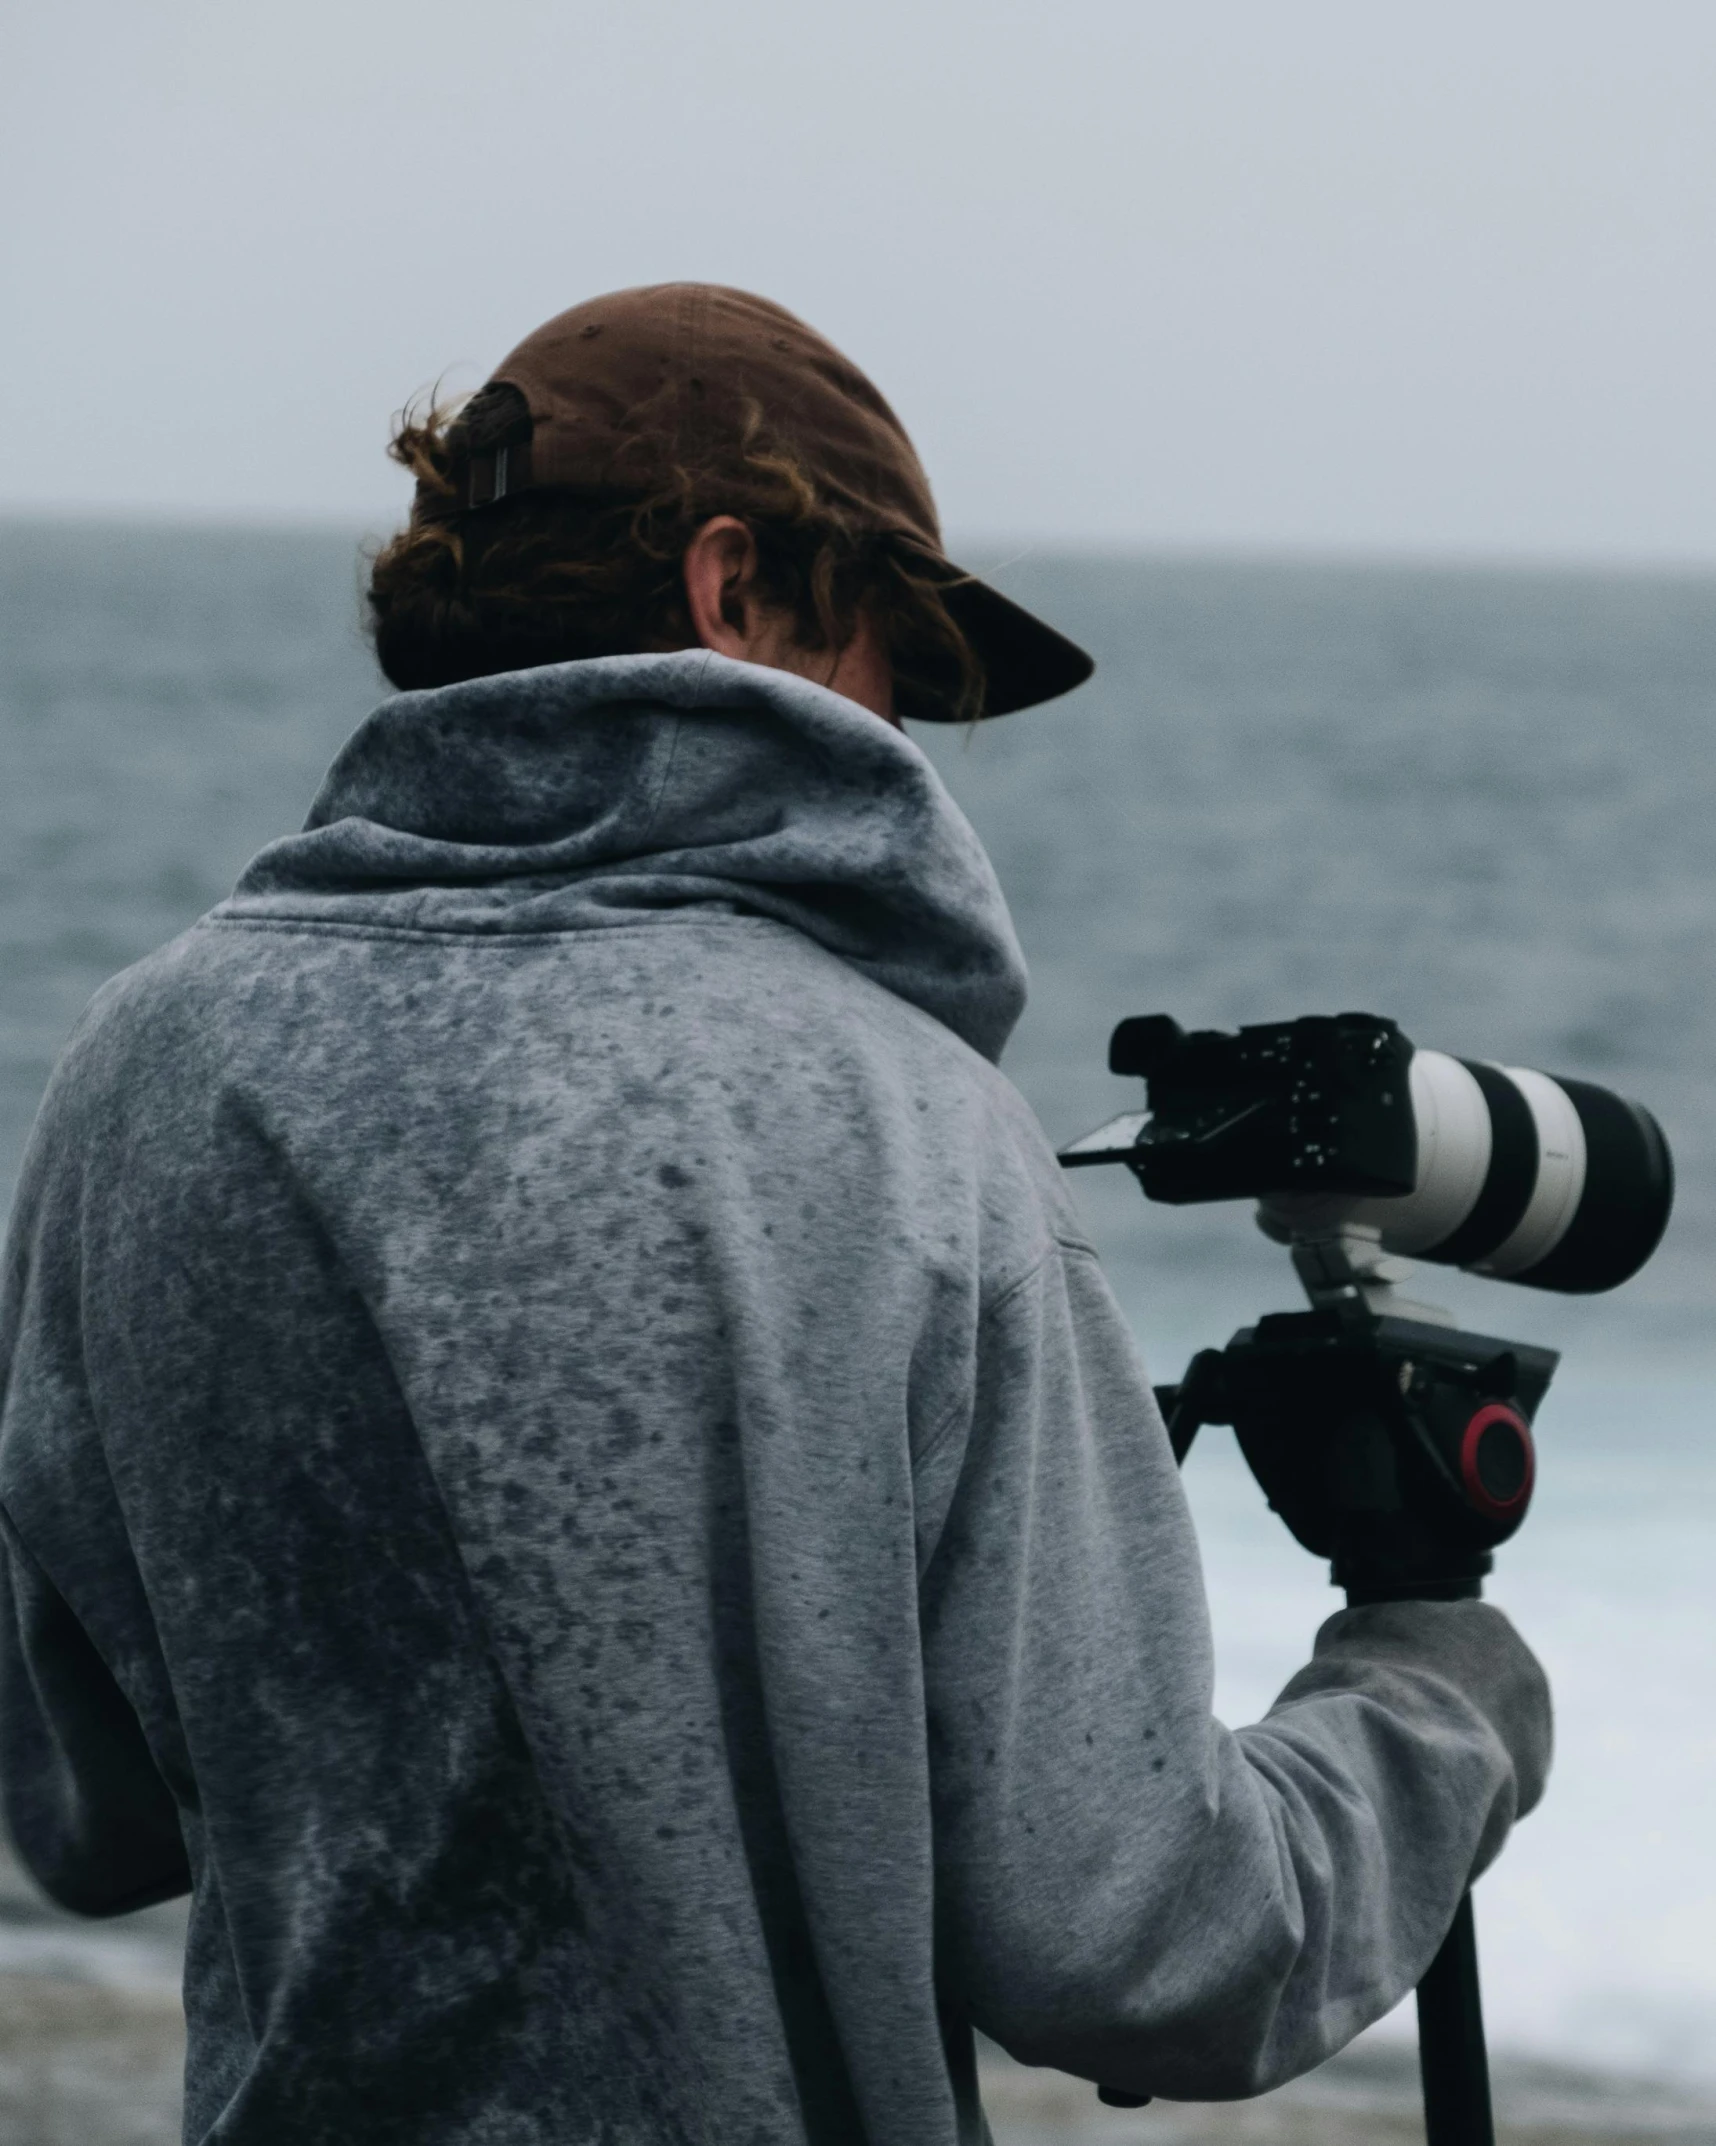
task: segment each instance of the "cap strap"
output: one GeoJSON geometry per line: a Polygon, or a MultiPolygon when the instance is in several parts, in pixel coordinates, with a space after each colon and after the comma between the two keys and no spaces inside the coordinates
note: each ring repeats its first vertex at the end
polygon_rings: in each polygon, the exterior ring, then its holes
{"type": "Polygon", "coordinates": [[[525,437],[485,453],[472,454],[467,463],[464,504],[468,509],[491,504],[513,493],[530,488],[532,479],[530,441],[525,437]]]}

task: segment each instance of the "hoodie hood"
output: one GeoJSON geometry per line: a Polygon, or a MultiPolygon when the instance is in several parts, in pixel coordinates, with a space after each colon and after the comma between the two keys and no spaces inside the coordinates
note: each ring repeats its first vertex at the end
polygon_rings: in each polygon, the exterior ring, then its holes
{"type": "Polygon", "coordinates": [[[264,848],[216,916],[447,933],[544,933],[601,929],[696,907],[763,915],[792,925],[895,994],[934,1016],[987,1058],[996,1060],[1025,1003],[1024,961],[994,871],[973,830],[916,744],[846,698],[793,675],[696,651],[604,658],[485,678],[387,701],[362,724],[331,767],[303,831],[264,848]]]}

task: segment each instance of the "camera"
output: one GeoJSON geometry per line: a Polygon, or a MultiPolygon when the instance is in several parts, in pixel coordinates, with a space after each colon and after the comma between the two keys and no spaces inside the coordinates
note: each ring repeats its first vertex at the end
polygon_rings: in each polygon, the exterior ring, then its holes
{"type": "Polygon", "coordinates": [[[1152,1200],[1176,1205],[1252,1198],[1265,1233],[1288,1247],[1312,1309],[1264,1316],[1220,1349],[1199,1352],[1180,1384],[1157,1389],[1175,1454],[1183,1459],[1200,1425],[1229,1423],[1272,1506],[1354,1600],[1476,1593],[1494,1551],[1524,1520],[1537,1474],[1532,1422],[1559,1360],[1552,1350],[1459,1330],[1446,1312],[1402,1297],[1406,1255],[1569,1294],[1609,1290],[1638,1272],[1660,1241],[1672,1209],[1673,1173],[1667,1142],[1649,1111],[1594,1084],[1414,1048],[1393,1020],[1349,1013],[1192,1034],[1164,1014],[1122,1021],[1111,1038],[1110,1070],[1145,1079],[1148,1109],[1118,1117],[1060,1152],[1064,1166],[1123,1163],[1152,1200]]]}
{"type": "Polygon", "coordinates": [[[1165,1014],[1122,1021],[1110,1041],[1110,1071],[1146,1079],[1149,1110],[1120,1117],[1061,1151],[1063,1165],[1124,1162],[1152,1200],[1176,1204],[1250,1198],[1261,1201],[1260,1226],[1283,1244],[1372,1232],[1383,1250],[1565,1293],[1593,1293],[1616,1287],[1645,1265],[1665,1230],[1673,1201],[1673,1166],[1660,1126],[1647,1110],[1595,1084],[1414,1048],[1392,1020],[1345,1012],[1220,1032],[1186,1032],[1165,1014]]]}

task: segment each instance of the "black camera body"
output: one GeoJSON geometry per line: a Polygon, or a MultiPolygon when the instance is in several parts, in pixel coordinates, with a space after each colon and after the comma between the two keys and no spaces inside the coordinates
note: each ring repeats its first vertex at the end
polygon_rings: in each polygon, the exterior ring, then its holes
{"type": "Polygon", "coordinates": [[[1187,1034],[1165,1014],[1130,1018],[1115,1028],[1108,1053],[1111,1072],[1146,1078],[1151,1112],[1128,1162],[1150,1199],[1178,1205],[1297,1191],[1398,1197],[1414,1190],[1419,1147],[1410,1089],[1411,1045],[1391,1019],[1351,1013],[1241,1028],[1235,1035],[1210,1030],[1187,1034]]]}

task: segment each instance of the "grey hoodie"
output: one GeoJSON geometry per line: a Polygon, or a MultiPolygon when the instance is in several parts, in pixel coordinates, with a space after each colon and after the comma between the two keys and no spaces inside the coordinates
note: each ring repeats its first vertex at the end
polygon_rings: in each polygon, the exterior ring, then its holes
{"type": "Polygon", "coordinates": [[[0,1626],[0,1770],[15,1843],[52,1894],[97,1915],[191,1888],[187,2138],[250,2146],[574,2146],[574,2142],[930,2146],[982,2139],[970,2035],[1136,2090],[1193,2098],[1249,2094],[1316,2062],[1393,2004],[1424,1969],[1465,1885],[1540,1790],[1549,1744],[1542,1678],[1501,1615],[1477,1603],[1343,1613],[1264,1723],[1233,1734],[1212,1720],[1210,1645],[1194,1535],[1148,1383],[1036,1123],[994,1064],[1023,999],[1022,961],[985,855],[914,744],[837,696],[784,675],[690,653],[553,667],[387,702],[340,755],[303,833],[264,850],[228,904],[102,991],[70,1042],[41,1114],[12,1224],[0,1336],[0,1493],[11,1596],[0,1626]]]}

